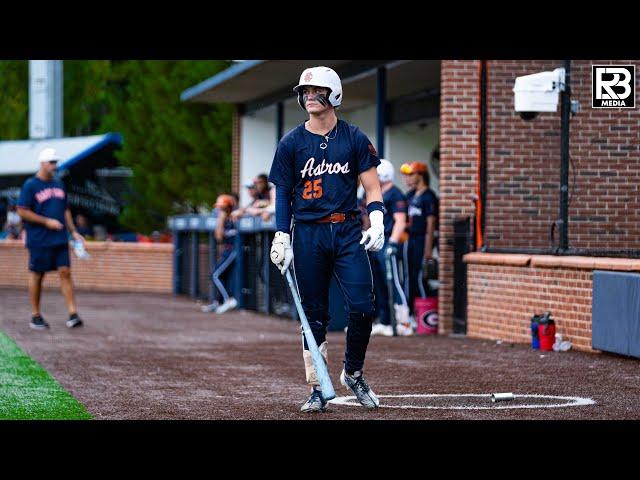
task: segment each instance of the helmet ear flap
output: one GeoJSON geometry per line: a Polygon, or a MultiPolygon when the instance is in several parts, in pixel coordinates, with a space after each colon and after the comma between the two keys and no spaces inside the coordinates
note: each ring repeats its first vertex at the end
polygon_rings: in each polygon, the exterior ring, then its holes
{"type": "Polygon", "coordinates": [[[298,103],[303,110],[306,111],[306,109],[303,97],[302,89],[298,89],[298,95],[297,97],[298,103]]]}

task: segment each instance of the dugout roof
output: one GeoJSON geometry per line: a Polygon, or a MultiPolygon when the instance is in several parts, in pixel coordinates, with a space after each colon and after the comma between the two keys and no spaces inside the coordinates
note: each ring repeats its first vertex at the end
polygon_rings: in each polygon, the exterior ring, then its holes
{"type": "Polygon", "coordinates": [[[39,168],[38,156],[41,150],[48,147],[54,148],[63,160],[58,165],[58,170],[67,169],[87,159],[106,152],[110,153],[115,149],[121,146],[123,142],[122,135],[118,133],[109,133],[101,135],[42,139],[34,139],[14,141],[6,141],[0,142],[0,176],[30,175],[36,173],[39,168]]]}
{"type": "Polygon", "coordinates": [[[387,74],[386,100],[410,103],[425,97],[439,98],[440,72],[440,60],[244,60],[236,63],[225,70],[184,91],[180,96],[183,101],[206,103],[232,103],[242,105],[246,112],[258,110],[282,101],[295,101],[295,96],[292,90],[297,83],[300,75],[306,67],[321,65],[331,67],[340,75],[345,92],[345,102],[340,108],[345,111],[376,103],[377,85],[377,68],[385,66],[387,74]]]}

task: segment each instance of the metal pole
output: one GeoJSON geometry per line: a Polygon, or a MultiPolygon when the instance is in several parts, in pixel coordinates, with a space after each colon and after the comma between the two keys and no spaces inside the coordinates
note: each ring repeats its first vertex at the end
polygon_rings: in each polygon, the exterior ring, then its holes
{"type": "Polygon", "coordinates": [[[268,315],[270,312],[270,277],[269,279],[271,262],[270,259],[270,247],[271,243],[270,238],[269,231],[263,229],[261,233],[262,245],[261,254],[262,252],[262,266],[263,268],[262,275],[264,283],[264,303],[261,307],[261,310],[268,315]]]}
{"type": "Polygon", "coordinates": [[[63,60],[52,60],[53,74],[53,80],[54,82],[52,95],[52,117],[53,115],[52,131],[54,139],[63,137],[63,114],[64,110],[63,101],[63,82],[64,78],[63,71],[63,60]]]}
{"type": "Polygon", "coordinates": [[[244,279],[245,258],[244,239],[244,234],[239,232],[238,231],[234,241],[234,248],[236,252],[236,257],[231,274],[232,275],[233,295],[236,299],[238,303],[238,308],[244,308],[244,290],[243,285],[245,284],[244,279]]]}
{"type": "Polygon", "coordinates": [[[173,234],[173,243],[174,247],[173,260],[173,291],[174,295],[180,294],[182,289],[183,283],[182,279],[183,271],[182,264],[183,248],[182,235],[179,231],[174,229],[173,234]]]}
{"type": "Polygon", "coordinates": [[[278,143],[284,134],[284,107],[283,102],[277,102],[277,116],[276,120],[277,122],[277,136],[276,143],[278,143]]]}
{"type": "Polygon", "coordinates": [[[199,258],[199,244],[198,231],[191,231],[191,262],[190,293],[189,291],[190,296],[194,298],[198,296],[199,292],[199,287],[198,283],[199,277],[198,266],[199,258]]]}
{"type": "Polygon", "coordinates": [[[386,67],[383,66],[377,69],[377,93],[376,97],[377,103],[377,149],[379,158],[384,158],[385,154],[384,148],[385,146],[385,123],[386,113],[385,109],[386,103],[386,67]]]}
{"type": "Polygon", "coordinates": [[[474,240],[474,249],[484,247],[486,243],[485,237],[487,194],[487,100],[487,60],[481,60],[481,87],[480,110],[480,170],[479,174],[480,192],[479,191],[480,211],[479,218],[475,220],[479,223],[478,234],[474,240]],[[479,246],[475,243],[479,241],[479,246]]]}
{"type": "Polygon", "coordinates": [[[561,252],[565,251],[569,248],[568,235],[568,205],[569,183],[569,147],[570,125],[571,100],[570,81],[570,74],[571,60],[564,60],[565,78],[565,87],[561,94],[561,142],[560,195],[560,237],[559,248],[561,252]]]}

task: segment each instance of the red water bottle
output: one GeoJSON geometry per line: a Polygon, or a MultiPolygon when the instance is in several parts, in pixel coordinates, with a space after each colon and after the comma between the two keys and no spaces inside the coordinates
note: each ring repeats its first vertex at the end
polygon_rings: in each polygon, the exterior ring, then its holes
{"type": "Polygon", "coordinates": [[[555,322],[550,318],[546,323],[540,323],[538,327],[539,331],[540,350],[543,351],[552,351],[555,340],[555,336],[556,332],[555,322]]]}

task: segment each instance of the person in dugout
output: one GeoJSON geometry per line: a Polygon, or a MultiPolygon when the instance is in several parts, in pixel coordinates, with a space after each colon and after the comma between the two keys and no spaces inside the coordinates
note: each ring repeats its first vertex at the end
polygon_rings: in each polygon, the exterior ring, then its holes
{"type": "Polygon", "coordinates": [[[238,303],[236,299],[227,292],[233,264],[237,255],[234,246],[237,231],[231,217],[231,213],[237,206],[237,200],[231,195],[223,194],[218,196],[214,207],[217,211],[217,220],[215,232],[215,237],[217,245],[217,259],[215,267],[211,277],[217,291],[217,297],[212,304],[203,306],[201,311],[206,312],[214,311],[217,315],[235,309],[238,303]]]}
{"type": "Polygon", "coordinates": [[[411,315],[415,317],[415,309],[414,302],[416,298],[432,296],[434,292],[430,291],[430,287],[423,279],[423,271],[432,270],[432,266],[435,262],[434,253],[436,246],[436,234],[438,227],[439,201],[436,195],[429,187],[429,173],[426,163],[416,161],[403,164],[399,170],[405,175],[405,183],[410,189],[406,195],[408,207],[408,228],[409,238],[405,245],[404,252],[404,261],[408,275],[405,276],[405,292],[408,298],[411,315]]]}
{"type": "Polygon", "coordinates": [[[394,332],[391,323],[391,314],[395,314],[396,324],[396,331],[398,335],[411,335],[413,330],[409,321],[409,310],[407,300],[403,289],[398,267],[402,260],[400,246],[407,237],[405,230],[407,223],[407,205],[405,196],[399,188],[393,183],[394,177],[394,168],[391,162],[385,159],[380,159],[380,164],[377,168],[385,208],[384,221],[384,230],[385,242],[383,248],[376,252],[369,252],[373,278],[376,303],[376,316],[380,321],[373,325],[371,335],[393,336],[394,332]],[[391,266],[392,289],[394,312],[390,312],[389,289],[387,275],[387,265],[391,266]]]}

